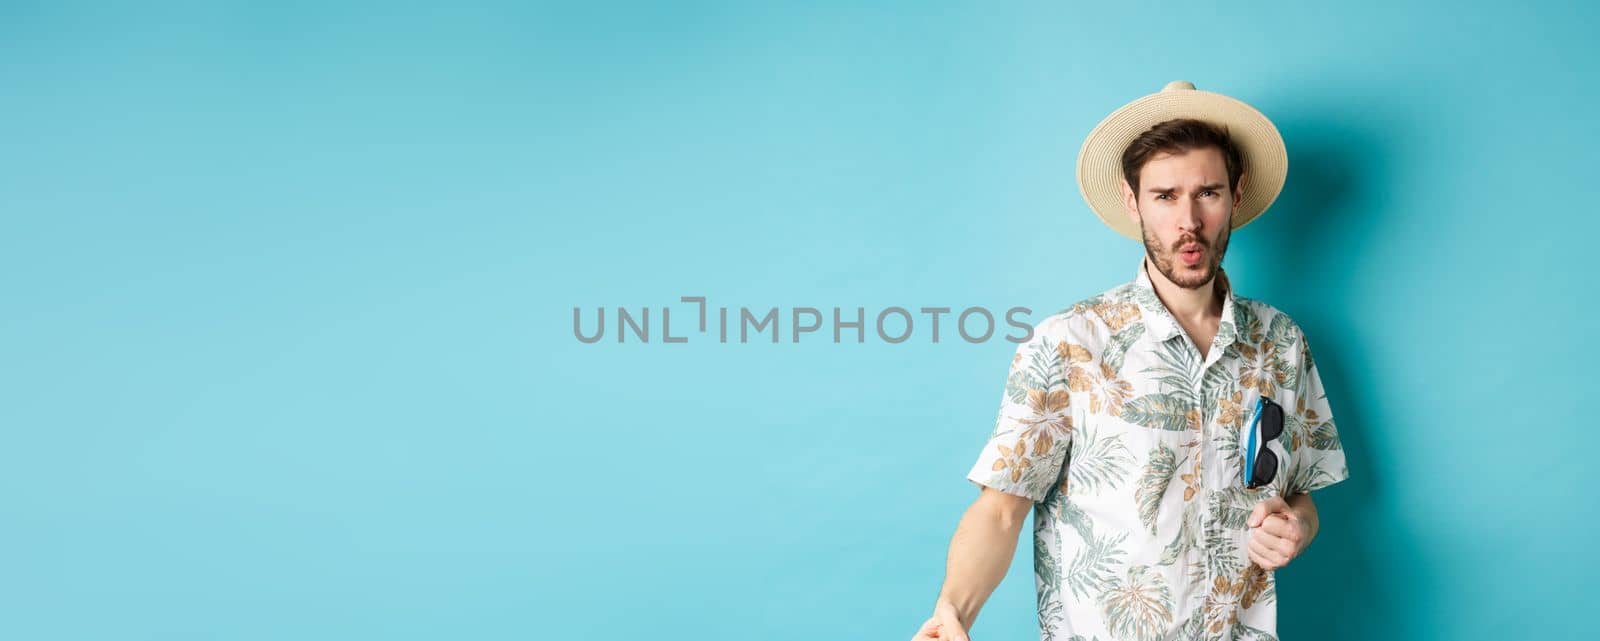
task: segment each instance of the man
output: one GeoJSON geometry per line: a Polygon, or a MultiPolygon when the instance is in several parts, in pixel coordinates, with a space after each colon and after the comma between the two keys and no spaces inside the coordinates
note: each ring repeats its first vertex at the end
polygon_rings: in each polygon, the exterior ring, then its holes
{"type": "Polygon", "coordinates": [[[1094,129],[1079,155],[1079,183],[1093,211],[1114,229],[1146,246],[1135,280],[1073,305],[1042,321],[1015,352],[995,429],[967,477],[982,490],[964,515],[951,542],[945,584],[916,638],[965,641],[979,610],[1008,570],[1026,514],[1034,513],[1035,580],[1041,637],[1048,640],[1276,639],[1275,571],[1302,553],[1318,532],[1318,513],[1309,493],[1349,476],[1336,429],[1305,335],[1289,317],[1270,305],[1235,294],[1221,265],[1232,231],[1263,213],[1282,188],[1287,164],[1282,140],[1267,118],[1243,103],[1180,81],[1122,107],[1094,129]]]}

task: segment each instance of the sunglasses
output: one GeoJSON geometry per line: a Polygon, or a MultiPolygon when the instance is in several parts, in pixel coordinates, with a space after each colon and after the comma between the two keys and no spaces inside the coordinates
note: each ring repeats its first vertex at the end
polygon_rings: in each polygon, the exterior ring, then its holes
{"type": "Polygon", "coordinates": [[[1282,434],[1284,421],[1284,412],[1282,406],[1263,395],[1258,400],[1255,415],[1250,425],[1249,444],[1246,450],[1246,468],[1250,473],[1246,488],[1255,489],[1270,483],[1275,477],[1279,466],[1279,460],[1275,453],[1264,447],[1265,442],[1278,438],[1282,434]],[[1257,455],[1256,427],[1259,422],[1263,445],[1257,455]]]}

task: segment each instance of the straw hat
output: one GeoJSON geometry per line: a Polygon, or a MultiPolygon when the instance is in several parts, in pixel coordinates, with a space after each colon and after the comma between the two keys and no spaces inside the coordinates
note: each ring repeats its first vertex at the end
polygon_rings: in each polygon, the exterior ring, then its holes
{"type": "Polygon", "coordinates": [[[1136,99],[1111,113],[1090,132],[1080,151],[1077,166],[1077,177],[1082,194],[1092,210],[1111,228],[1129,238],[1143,241],[1139,226],[1125,214],[1121,185],[1124,179],[1121,164],[1122,154],[1135,137],[1159,123],[1173,118],[1194,118],[1225,127],[1241,153],[1246,180],[1243,197],[1231,220],[1234,230],[1254,220],[1269,207],[1281,191],[1287,173],[1287,157],[1284,143],[1278,131],[1268,118],[1242,101],[1221,94],[1199,90],[1189,81],[1172,81],[1159,92],[1136,99]]]}

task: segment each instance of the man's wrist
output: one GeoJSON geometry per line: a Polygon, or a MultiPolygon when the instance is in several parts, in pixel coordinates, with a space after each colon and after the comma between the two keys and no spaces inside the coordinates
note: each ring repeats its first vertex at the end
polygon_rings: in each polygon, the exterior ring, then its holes
{"type": "Polygon", "coordinates": [[[1308,494],[1298,493],[1291,496],[1289,501],[1291,509],[1294,513],[1302,535],[1298,545],[1297,554],[1307,548],[1316,535],[1318,526],[1315,508],[1310,502],[1308,494]]]}
{"type": "Polygon", "coordinates": [[[955,615],[963,629],[969,629],[976,613],[970,610],[965,604],[957,603],[954,599],[947,597],[941,595],[936,601],[935,608],[935,613],[946,608],[955,615]]]}

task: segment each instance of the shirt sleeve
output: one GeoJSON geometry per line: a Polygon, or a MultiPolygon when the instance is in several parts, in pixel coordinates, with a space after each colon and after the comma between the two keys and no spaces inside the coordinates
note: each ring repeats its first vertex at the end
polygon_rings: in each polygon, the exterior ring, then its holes
{"type": "Polygon", "coordinates": [[[1296,406],[1291,413],[1290,428],[1294,446],[1291,462],[1290,492],[1307,493],[1347,479],[1348,473],[1345,456],[1329,403],[1306,338],[1301,334],[1298,343],[1298,359],[1295,386],[1296,406]]]}
{"type": "Polygon", "coordinates": [[[1018,346],[1011,363],[995,426],[967,476],[972,483],[1030,499],[1036,503],[1043,501],[1061,477],[1071,444],[1072,412],[1059,341],[1042,335],[1036,328],[1033,336],[1018,346]]]}

